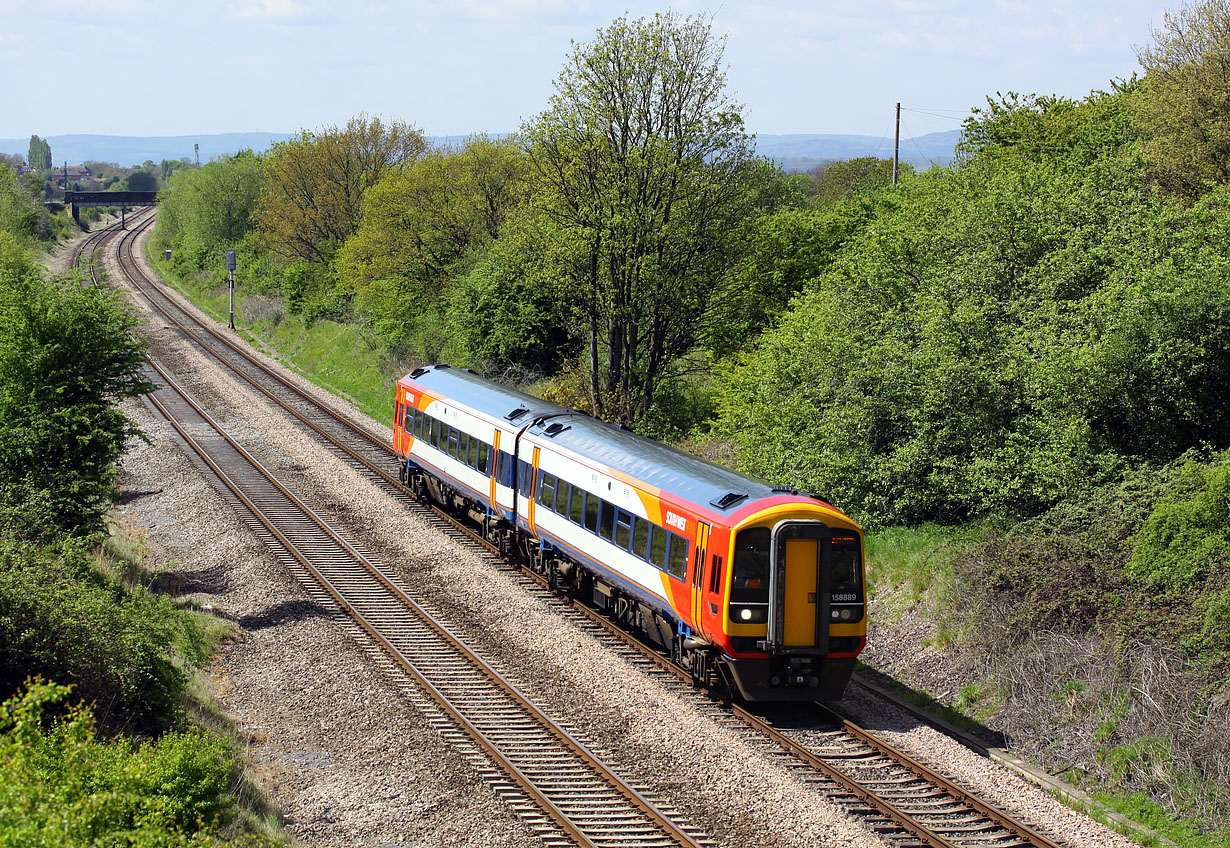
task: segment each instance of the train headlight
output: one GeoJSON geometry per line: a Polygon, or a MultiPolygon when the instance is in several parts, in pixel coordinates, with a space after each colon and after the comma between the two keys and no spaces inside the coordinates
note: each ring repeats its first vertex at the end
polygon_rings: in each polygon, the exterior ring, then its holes
{"type": "Polygon", "coordinates": [[[840,616],[843,621],[851,620],[852,614],[850,609],[846,608],[846,609],[841,610],[840,616]]]}
{"type": "Polygon", "coordinates": [[[740,613],[740,618],[744,621],[750,621],[753,616],[753,611],[748,608],[743,608],[740,613]]]}
{"type": "Polygon", "coordinates": [[[835,609],[831,611],[831,618],[834,620],[838,620],[840,616],[839,611],[835,609]]]}

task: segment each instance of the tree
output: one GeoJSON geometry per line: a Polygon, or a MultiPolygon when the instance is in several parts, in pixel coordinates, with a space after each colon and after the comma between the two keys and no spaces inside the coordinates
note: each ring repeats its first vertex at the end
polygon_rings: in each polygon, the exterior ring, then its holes
{"type": "Polygon", "coordinates": [[[549,109],[522,127],[537,183],[536,202],[570,237],[584,244],[584,261],[567,286],[588,337],[588,368],[592,407],[597,414],[630,424],[648,411],[659,383],[675,360],[693,346],[725,253],[725,239],[734,229],[749,198],[745,188],[753,149],[738,106],[725,92],[724,40],[714,37],[709,20],[666,13],[629,22],[625,16],[599,32],[594,43],[575,46],[556,82],[549,109]]]}
{"type": "Polygon", "coordinates": [[[1138,49],[1137,56],[1146,73],[1143,89],[1136,101],[1137,113],[1154,179],[1168,192],[1193,200],[1205,191],[1208,183],[1226,184],[1230,179],[1230,0],[1194,0],[1174,12],[1165,12],[1162,26],[1152,30],[1153,44],[1138,49]]]}
{"type": "Polygon", "coordinates": [[[318,262],[331,260],[337,250],[359,227],[363,194],[389,172],[417,159],[426,150],[426,140],[419,130],[399,120],[386,124],[379,119],[361,115],[350,120],[344,129],[330,126],[317,133],[303,131],[298,137],[274,144],[265,168],[266,187],[254,213],[259,236],[272,251],[285,258],[318,262]]]}
{"type": "Polygon", "coordinates": [[[204,166],[176,171],[169,185],[161,193],[158,226],[160,235],[200,254],[209,250],[235,246],[252,230],[252,214],[261,191],[262,175],[260,159],[249,150],[229,156],[218,157],[204,166]]]}
{"type": "MultiPolygon", "coordinates": [[[[851,197],[865,191],[892,185],[893,160],[873,157],[861,157],[822,165],[807,172],[816,185],[816,200],[822,204],[831,204],[851,197]]],[[[908,163],[901,163],[899,169],[901,175],[911,175],[915,169],[908,163]]]]}
{"type": "Polygon", "coordinates": [[[36,170],[43,170],[50,169],[53,165],[51,150],[49,143],[37,135],[31,135],[27,158],[30,167],[36,170]]]}
{"type": "Polygon", "coordinates": [[[115,495],[115,466],[127,438],[139,432],[115,403],[153,389],[140,375],[144,346],[131,334],[138,321],[117,293],[96,286],[83,287],[75,279],[47,280],[10,234],[0,232],[0,526],[16,535],[40,539],[63,533],[82,535],[98,532],[115,495]]]}
{"type": "Polygon", "coordinates": [[[469,139],[461,151],[435,150],[400,169],[393,170],[365,193],[361,225],[340,251],[337,260],[340,285],[355,294],[357,306],[368,311],[382,336],[396,343],[419,315],[436,312],[437,302],[471,251],[497,236],[508,213],[524,199],[526,160],[514,142],[492,140],[481,136],[469,139]]]}

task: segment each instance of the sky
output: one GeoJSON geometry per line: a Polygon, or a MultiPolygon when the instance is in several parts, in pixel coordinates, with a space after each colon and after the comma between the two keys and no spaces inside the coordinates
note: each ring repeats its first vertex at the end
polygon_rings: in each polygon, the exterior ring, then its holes
{"type": "Polygon", "coordinates": [[[743,105],[747,129],[761,134],[842,133],[891,137],[894,105],[902,103],[903,137],[959,128],[961,119],[999,90],[1080,97],[1140,71],[1134,53],[1178,0],[1082,0],[1078,2],[1034,2],[1030,0],[778,0],[679,0],[671,6],[628,0],[415,0],[411,3],[349,0],[0,0],[0,139],[79,133],[148,136],[251,132],[293,132],[342,124],[359,113],[407,121],[432,136],[512,132],[545,108],[567,53],[626,12],[633,19],[663,11],[711,16],[713,32],[726,38],[727,88],[743,105]]]}

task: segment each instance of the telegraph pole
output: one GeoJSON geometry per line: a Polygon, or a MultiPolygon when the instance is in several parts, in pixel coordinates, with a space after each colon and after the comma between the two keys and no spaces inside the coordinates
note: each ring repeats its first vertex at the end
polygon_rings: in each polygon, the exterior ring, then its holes
{"type": "Polygon", "coordinates": [[[900,122],[901,103],[897,101],[896,106],[895,135],[894,140],[893,166],[892,175],[892,185],[898,184],[899,150],[900,122]]]}

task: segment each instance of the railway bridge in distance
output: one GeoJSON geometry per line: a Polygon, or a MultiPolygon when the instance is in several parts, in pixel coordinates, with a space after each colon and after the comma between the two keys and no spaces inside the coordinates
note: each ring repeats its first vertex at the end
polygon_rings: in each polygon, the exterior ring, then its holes
{"type": "Polygon", "coordinates": [[[83,230],[89,229],[80,223],[79,208],[87,206],[119,206],[121,210],[121,229],[125,229],[125,216],[127,208],[156,205],[157,201],[157,192],[153,191],[66,191],[64,203],[71,206],[72,217],[83,230]]]}

